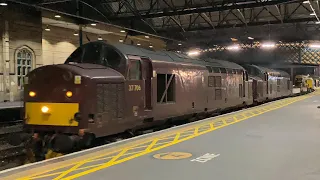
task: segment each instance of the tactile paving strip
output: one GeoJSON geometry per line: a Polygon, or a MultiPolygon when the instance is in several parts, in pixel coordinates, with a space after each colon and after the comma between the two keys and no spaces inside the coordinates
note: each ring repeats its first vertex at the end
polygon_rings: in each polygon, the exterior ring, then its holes
{"type": "Polygon", "coordinates": [[[160,135],[154,139],[127,147],[111,152],[110,152],[78,162],[62,166],[58,168],[39,173],[33,174],[27,177],[21,178],[19,180],[48,179],[52,179],[56,180],[61,179],[72,179],[109,167],[129,160],[149,153],[187,140],[212,131],[259,115],[288,105],[297,101],[299,101],[320,93],[317,91],[314,93],[302,96],[284,99],[267,104],[251,108],[246,110],[223,116],[210,118],[213,120],[206,120],[202,123],[194,124],[180,130],[164,135],[160,135]]]}

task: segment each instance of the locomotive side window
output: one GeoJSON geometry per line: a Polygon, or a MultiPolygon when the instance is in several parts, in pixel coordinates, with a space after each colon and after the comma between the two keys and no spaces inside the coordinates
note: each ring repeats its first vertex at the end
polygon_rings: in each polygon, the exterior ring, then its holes
{"type": "Polygon", "coordinates": [[[70,55],[66,61],[66,63],[72,62],[81,63],[82,58],[83,50],[82,48],[79,48],[77,49],[70,55]]]}
{"type": "Polygon", "coordinates": [[[227,73],[226,69],[224,68],[220,68],[220,72],[223,73],[227,73]]]}
{"type": "Polygon", "coordinates": [[[130,60],[129,76],[129,79],[132,80],[141,80],[141,62],[138,60],[130,60]]]}
{"type": "Polygon", "coordinates": [[[89,63],[96,64],[100,64],[102,65],[103,63],[101,57],[101,45],[99,44],[88,44],[85,48],[82,60],[82,63],[89,63]]]}
{"type": "Polygon", "coordinates": [[[208,68],[209,73],[212,73],[212,70],[210,66],[206,66],[207,70],[208,68]]]}
{"type": "Polygon", "coordinates": [[[220,68],[216,67],[212,67],[214,73],[220,73],[220,68]]]}
{"type": "Polygon", "coordinates": [[[157,102],[159,103],[163,103],[174,102],[175,100],[175,75],[173,74],[157,74],[157,102]]]}

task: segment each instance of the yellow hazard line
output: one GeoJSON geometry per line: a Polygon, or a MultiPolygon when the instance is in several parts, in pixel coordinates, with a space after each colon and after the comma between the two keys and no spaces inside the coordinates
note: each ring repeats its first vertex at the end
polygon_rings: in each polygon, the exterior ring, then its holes
{"type": "Polygon", "coordinates": [[[254,114],[230,123],[227,123],[223,120],[222,120],[224,124],[218,127],[211,128],[205,131],[201,132],[198,131],[200,127],[196,127],[194,131],[194,134],[182,139],[173,141],[172,142],[156,148],[151,149],[147,149],[146,151],[127,157],[117,161],[113,161],[112,163],[107,163],[102,165],[79,173],[68,177],[64,178],[64,180],[69,180],[77,178],[86,175],[111,166],[130,160],[149,153],[152,152],[171,146],[176,144],[193,138],[207,133],[236,123],[264,113],[286,106],[300,100],[307,98],[307,97],[303,98],[300,98],[287,103],[280,106],[275,106],[266,111],[262,113],[254,114]]]}
{"type": "Polygon", "coordinates": [[[81,161],[75,162],[45,171],[25,176],[19,180],[36,179],[58,175],[53,179],[73,179],[108,167],[112,166],[161,149],[190,139],[215,130],[241,121],[273,110],[278,109],[293,103],[307,98],[313,96],[312,94],[308,94],[308,95],[290,98],[285,99],[273,102],[269,104],[254,107],[244,111],[236,112],[232,114],[227,114],[221,117],[213,117],[213,120],[204,120],[203,124],[201,122],[182,128],[161,134],[152,139],[150,139],[137,143],[119,148],[114,151],[110,151],[81,161]],[[83,167],[86,163],[100,161],[99,163],[83,167]],[[87,170],[76,174],[74,172],[81,170],[87,170]],[[65,177],[72,172],[73,171],[73,175],[65,177]],[[56,172],[59,168],[61,172],[56,172]],[[105,163],[101,163],[104,159],[105,163]]]}

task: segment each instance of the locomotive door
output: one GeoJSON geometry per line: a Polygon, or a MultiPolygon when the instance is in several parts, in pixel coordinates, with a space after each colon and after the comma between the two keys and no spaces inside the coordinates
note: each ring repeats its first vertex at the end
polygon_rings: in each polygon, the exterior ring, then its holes
{"type": "Polygon", "coordinates": [[[127,84],[127,105],[129,108],[132,114],[132,116],[137,117],[142,117],[145,115],[144,112],[144,89],[145,89],[142,77],[142,67],[141,58],[137,56],[128,56],[129,62],[128,74],[127,79],[128,79],[127,84]]]}
{"type": "Polygon", "coordinates": [[[258,81],[254,79],[253,80],[252,84],[253,94],[253,98],[254,100],[257,99],[258,95],[258,81]]]}
{"type": "Polygon", "coordinates": [[[151,85],[152,72],[153,72],[151,60],[147,58],[141,58],[142,62],[143,72],[143,77],[145,84],[145,91],[144,89],[145,95],[145,109],[149,110],[152,109],[152,83],[151,85]]]}

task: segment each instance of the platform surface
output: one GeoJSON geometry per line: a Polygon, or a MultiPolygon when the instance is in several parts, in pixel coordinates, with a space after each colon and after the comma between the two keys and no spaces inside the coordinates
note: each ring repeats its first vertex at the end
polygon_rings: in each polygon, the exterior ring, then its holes
{"type": "Polygon", "coordinates": [[[120,142],[76,153],[53,159],[0,172],[0,179],[78,179],[103,180],[107,179],[118,180],[132,179],[137,180],[192,180],[196,179],[207,180],[215,179],[224,180],[268,180],[272,179],[279,180],[320,180],[320,111],[317,107],[320,103],[319,91],[309,95],[284,99],[241,111],[203,120],[198,122],[178,127],[120,142]]]}
{"type": "Polygon", "coordinates": [[[16,101],[12,102],[0,102],[0,109],[4,109],[15,108],[23,107],[23,102],[21,101],[16,101]]]}

